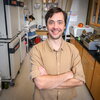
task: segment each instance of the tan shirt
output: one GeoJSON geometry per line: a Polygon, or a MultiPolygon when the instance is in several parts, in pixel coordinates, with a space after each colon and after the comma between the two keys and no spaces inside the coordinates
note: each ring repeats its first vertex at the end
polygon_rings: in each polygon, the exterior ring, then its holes
{"type": "MultiPolygon", "coordinates": [[[[44,67],[46,69],[47,73],[51,75],[55,75],[63,73],[70,71],[73,71],[74,75],[75,78],[81,80],[85,82],[85,79],[83,70],[81,62],[81,59],[78,51],[75,46],[69,43],[64,41],[65,40],[62,40],[62,44],[60,49],[57,51],[53,50],[48,41],[47,39],[46,41],[44,41],[36,45],[31,49],[30,54],[30,59],[32,67],[31,70],[30,74],[31,78],[32,79],[38,77],[40,74],[38,68],[40,66],[44,67]]],[[[50,89],[50,90],[48,89],[40,90],[35,86],[34,96],[34,100],[72,100],[74,96],[76,96],[77,95],[75,91],[75,88],[63,89],[50,89]]]]}

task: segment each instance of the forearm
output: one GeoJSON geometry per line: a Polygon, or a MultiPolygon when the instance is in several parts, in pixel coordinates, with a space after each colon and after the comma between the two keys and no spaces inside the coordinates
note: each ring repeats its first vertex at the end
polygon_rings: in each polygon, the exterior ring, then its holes
{"type": "Polygon", "coordinates": [[[52,76],[54,75],[43,75],[38,77],[34,79],[36,86],[40,89],[52,89],[57,87],[65,81],[73,77],[72,72],[67,72],[69,73],[66,73],[58,75],[52,76]]]}
{"type": "Polygon", "coordinates": [[[83,81],[75,79],[76,78],[73,78],[65,81],[56,88],[68,88],[78,86],[83,85],[83,81]]]}

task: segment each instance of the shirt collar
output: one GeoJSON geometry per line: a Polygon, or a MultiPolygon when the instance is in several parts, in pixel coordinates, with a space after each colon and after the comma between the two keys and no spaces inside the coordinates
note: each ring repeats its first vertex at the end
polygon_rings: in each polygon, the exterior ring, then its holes
{"type": "MultiPolygon", "coordinates": [[[[52,48],[51,44],[50,44],[48,39],[47,38],[46,43],[50,51],[56,51],[52,48]]],[[[64,40],[62,38],[61,42],[62,40],[61,45],[61,46],[58,51],[60,51],[64,50],[64,40]]]]}

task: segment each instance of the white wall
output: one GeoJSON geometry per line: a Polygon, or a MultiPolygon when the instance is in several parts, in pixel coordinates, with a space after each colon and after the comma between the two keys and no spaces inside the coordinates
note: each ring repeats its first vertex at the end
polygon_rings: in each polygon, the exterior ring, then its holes
{"type": "Polygon", "coordinates": [[[62,7],[61,7],[65,12],[66,8],[66,5],[68,0],[62,0],[62,7]]]}
{"type": "Polygon", "coordinates": [[[86,24],[86,20],[88,8],[88,1],[90,0],[73,0],[71,9],[72,13],[72,14],[76,14],[77,16],[77,20],[78,18],[77,23],[83,22],[81,23],[86,24]]]}
{"type": "Polygon", "coordinates": [[[62,8],[62,0],[58,0],[58,7],[62,8]]]}
{"type": "Polygon", "coordinates": [[[73,0],[72,2],[71,11],[70,9],[71,12],[70,19],[67,25],[67,26],[66,30],[67,28],[66,34],[69,35],[70,34],[69,31],[69,27],[72,26],[76,26],[80,23],[83,23],[85,26],[86,22],[87,15],[88,7],[88,1],[90,0],[73,0]]]}

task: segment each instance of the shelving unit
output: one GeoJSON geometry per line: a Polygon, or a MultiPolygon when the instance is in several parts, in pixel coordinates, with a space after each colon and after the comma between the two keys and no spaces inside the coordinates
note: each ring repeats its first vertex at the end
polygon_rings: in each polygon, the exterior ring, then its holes
{"type": "Polygon", "coordinates": [[[50,2],[46,2],[44,3],[43,1],[42,8],[42,26],[46,26],[45,23],[45,16],[48,10],[53,7],[57,7],[58,5],[58,3],[50,2]]]}

